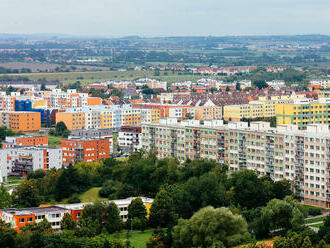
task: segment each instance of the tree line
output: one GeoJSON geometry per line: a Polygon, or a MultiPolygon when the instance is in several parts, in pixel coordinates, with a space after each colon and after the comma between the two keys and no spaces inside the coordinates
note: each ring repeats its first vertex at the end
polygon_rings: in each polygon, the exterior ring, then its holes
{"type": "Polygon", "coordinates": [[[289,180],[283,180],[275,182],[268,176],[259,177],[255,172],[246,170],[228,173],[228,166],[209,160],[188,160],[181,165],[176,158],[157,159],[156,154],[139,151],[131,154],[126,161],[120,161],[113,158],[108,158],[100,162],[88,163],[82,162],[57,170],[52,170],[46,173],[42,171],[37,171],[29,173],[25,181],[19,185],[13,193],[7,207],[35,207],[42,203],[54,203],[60,201],[79,202],[78,194],[84,192],[92,187],[102,187],[99,193],[101,197],[106,197],[110,200],[142,196],[155,198],[147,220],[145,206],[140,202],[131,201],[134,207],[130,209],[127,223],[121,222],[118,209],[113,205],[94,204],[86,207],[78,224],[68,224],[73,239],[96,238],[103,234],[133,229],[142,230],[149,227],[157,230],[147,243],[147,247],[230,247],[268,237],[275,234],[281,236],[285,239],[290,239],[292,233],[300,235],[302,240],[310,239],[311,245],[316,246],[320,242],[330,242],[327,230],[317,234],[304,225],[304,219],[309,213],[298,203],[299,197],[295,193],[295,187],[289,180]]]}

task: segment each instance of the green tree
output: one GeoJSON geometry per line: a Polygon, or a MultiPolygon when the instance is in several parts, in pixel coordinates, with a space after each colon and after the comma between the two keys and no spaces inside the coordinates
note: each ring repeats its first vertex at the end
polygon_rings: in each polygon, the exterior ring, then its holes
{"type": "Polygon", "coordinates": [[[136,223],[138,219],[141,223],[141,229],[144,229],[145,225],[146,225],[147,221],[146,217],[147,215],[146,207],[145,207],[141,198],[138,197],[131,201],[131,202],[128,207],[128,225],[131,225],[134,218],[136,223]]]}
{"type": "Polygon", "coordinates": [[[240,83],[238,81],[235,86],[236,90],[240,91],[241,90],[240,83]]]}
{"type": "Polygon", "coordinates": [[[227,92],[231,91],[230,90],[229,86],[227,86],[225,90],[227,92]]]}
{"type": "Polygon", "coordinates": [[[113,233],[121,230],[123,226],[123,225],[122,221],[120,217],[120,212],[117,206],[114,202],[112,202],[106,207],[105,211],[105,215],[104,219],[105,225],[104,223],[105,228],[109,233],[113,233]]]}
{"type": "Polygon", "coordinates": [[[41,199],[38,188],[38,181],[35,179],[29,179],[31,180],[26,180],[24,181],[16,187],[12,195],[13,204],[18,206],[21,207],[35,207],[39,206],[41,199]]]}
{"type": "Polygon", "coordinates": [[[295,230],[299,229],[303,224],[304,217],[303,212],[300,208],[299,204],[290,197],[285,197],[284,200],[274,199],[268,202],[267,206],[263,207],[261,212],[262,214],[261,219],[262,217],[262,224],[269,230],[281,229],[284,233],[290,229],[295,230]]]}
{"type": "Polygon", "coordinates": [[[12,248],[17,247],[17,232],[13,229],[11,228],[9,224],[3,224],[1,220],[0,225],[0,247],[3,248],[12,248]]]}
{"type": "Polygon", "coordinates": [[[7,208],[11,207],[12,201],[10,194],[9,194],[3,184],[0,187],[0,209],[7,208]]]}
{"type": "Polygon", "coordinates": [[[227,193],[227,197],[233,204],[237,205],[251,209],[256,207],[265,205],[268,200],[266,196],[268,193],[263,185],[261,180],[259,179],[257,174],[253,171],[247,170],[243,170],[245,171],[240,171],[232,173],[229,182],[230,189],[227,193]]]}
{"type": "Polygon", "coordinates": [[[85,206],[82,212],[82,214],[79,220],[80,229],[84,228],[87,229],[88,233],[92,235],[93,236],[100,234],[102,230],[103,226],[103,222],[105,210],[105,206],[104,204],[100,202],[96,202],[96,203],[88,205],[85,206]]]}
{"type": "Polygon", "coordinates": [[[176,220],[176,216],[175,211],[174,202],[171,196],[168,191],[164,190],[160,190],[157,194],[153,203],[150,209],[149,221],[151,226],[156,227],[160,226],[161,227],[166,227],[171,224],[174,224],[176,220]]]}
{"type": "Polygon", "coordinates": [[[61,229],[64,230],[74,230],[76,227],[76,223],[74,219],[73,218],[70,213],[65,213],[62,219],[61,224],[61,229]]]}
{"type": "Polygon", "coordinates": [[[322,238],[326,243],[330,244],[330,216],[329,214],[326,218],[322,227],[320,227],[320,229],[318,233],[318,234],[321,240],[322,238]]]}
{"type": "Polygon", "coordinates": [[[313,248],[312,243],[309,237],[307,235],[303,241],[302,246],[301,244],[301,248],[312,248],[312,246],[313,248]]]}
{"type": "Polygon", "coordinates": [[[53,229],[52,231],[51,223],[45,218],[40,222],[38,223],[32,223],[28,224],[21,228],[21,231],[24,232],[30,232],[35,233],[40,236],[41,235],[49,234],[52,233],[53,229]]]}
{"type": "Polygon", "coordinates": [[[206,207],[197,212],[189,219],[180,219],[178,224],[174,228],[172,234],[174,246],[178,248],[185,247],[212,247],[212,245],[221,242],[227,247],[236,245],[246,241],[244,237],[250,236],[247,233],[247,224],[243,217],[239,215],[235,215],[228,209],[223,207],[221,208],[206,207]]]}
{"type": "Polygon", "coordinates": [[[56,136],[58,136],[67,137],[69,134],[69,129],[68,131],[67,127],[64,122],[61,121],[57,123],[55,127],[55,132],[56,136]]]}

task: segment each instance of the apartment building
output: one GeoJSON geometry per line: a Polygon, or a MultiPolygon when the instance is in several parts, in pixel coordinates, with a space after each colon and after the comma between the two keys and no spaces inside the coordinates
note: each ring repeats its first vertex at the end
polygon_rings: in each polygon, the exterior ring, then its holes
{"type": "Polygon", "coordinates": [[[5,126],[12,129],[13,131],[32,132],[39,131],[41,127],[41,113],[37,112],[15,111],[17,112],[10,111],[12,112],[0,112],[1,126],[5,126]]]}
{"type": "Polygon", "coordinates": [[[22,135],[20,136],[8,136],[4,139],[6,140],[2,142],[2,148],[18,146],[43,146],[47,147],[48,145],[48,137],[46,136],[34,136],[22,135]]]}
{"type": "Polygon", "coordinates": [[[118,144],[121,149],[123,149],[124,152],[128,152],[128,153],[137,151],[141,149],[141,127],[122,127],[120,131],[118,133],[118,144]]]}
{"type": "Polygon", "coordinates": [[[160,118],[160,110],[158,109],[142,109],[141,112],[141,123],[158,123],[160,118]]]}
{"type": "Polygon", "coordinates": [[[63,121],[66,125],[69,130],[90,129],[108,128],[112,128],[118,130],[123,126],[139,126],[141,122],[146,123],[157,123],[160,117],[159,109],[138,109],[134,108],[129,104],[120,106],[118,105],[103,105],[93,106],[78,108],[69,108],[64,112],[56,112],[56,123],[63,121]]]}
{"type": "Polygon", "coordinates": [[[25,176],[29,171],[33,171],[41,169],[46,171],[53,168],[58,169],[62,167],[62,153],[61,149],[57,148],[35,146],[21,147],[16,146],[12,147],[7,147],[3,149],[0,149],[0,164],[2,171],[2,178],[6,178],[9,175],[25,176]]]}
{"type": "Polygon", "coordinates": [[[62,92],[62,90],[60,89],[53,89],[51,93],[44,96],[44,101],[45,99],[48,108],[74,108],[86,106],[88,105],[88,93],[78,93],[76,89],[68,89],[67,92],[62,92]]]}
{"type": "Polygon", "coordinates": [[[330,116],[329,112],[330,106],[330,98],[321,98],[315,101],[305,100],[297,100],[293,103],[285,104],[276,104],[276,120],[277,124],[293,124],[297,125],[301,129],[305,129],[308,124],[318,123],[325,124],[330,124],[330,116]]]}
{"type": "Polygon", "coordinates": [[[224,106],[223,113],[224,120],[239,121],[243,119],[269,118],[276,116],[276,104],[292,103],[298,99],[306,99],[304,94],[300,95],[293,94],[289,95],[271,96],[269,97],[265,96],[259,97],[258,100],[249,101],[249,104],[231,105],[224,106]]]}
{"type": "Polygon", "coordinates": [[[89,139],[81,138],[72,138],[68,139],[61,139],[61,145],[63,156],[63,164],[65,165],[74,164],[79,161],[85,161],[89,163],[92,162],[107,158],[110,156],[110,142],[108,138],[87,138],[89,139]]]}
{"type": "MultiPolygon", "coordinates": [[[[10,224],[11,228],[12,228],[18,232],[20,232],[22,227],[28,224],[34,223],[38,223],[45,219],[51,223],[51,226],[55,231],[60,230],[60,225],[63,218],[66,213],[70,213],[75,221],[78,221],[80,217],[85,206],[95,204],[91,202],[87,203],[65,204],[60,204],[52,206],[41,207],[20,209],[0,209],[0,217],[4,223],[10,224]]],[[[125,222],[128,218],[128,207],[131,202],[136,197],[130,197],[130,198],[108,201],[104,202],[107,204],[113,202],[117,205],[121,219],[125,222]]],[[[141,197],[142,201],[146,208],[147,212],[147,218],[149,215],[151,206],[152,206],[153,198],[141,197]]]]}
{"type": "Polygon", "coordinates": [[[198,106],[193,108],[194,112],[193,117],[194,115],[194,119],[199,120],[218,120],[222,119],[222,108],[218,106],[198,106]]]}
{"type": "Polygon", "coordinates": [[[7,92],[0,92],[0,111],[14,111],[15,105],[15,97],[9,96],[5,93],[7,92]]]}
{"type": "Polygon", "coordinates": [[[105,128],[101,128],[99,129],[88,129],[90,130],[83,129],[73,130],[70,134],[69,139],[73,139],[77,138],[88,139],[94,138],[103,139],[108,139],[109,141],[109,147],[110,153],[113,153],[113,129],[105,128]]]}
{"type": "Polygon", "coordinates": [[[193,107],[190,105],[172,104],[167,104],[149,103],[136,103],[132,104],[132,107],[138,109],[156,109],[160,110],[160,118],[170,117],[169,114],[171,108],[186,108],[193,107]]]}
{"type": "Polygon", "coordinates": [[[158,157],[176,157],[182,162],[188,159],[211,159],[221,163],[228,164],[230,171],[235,171],[245,169],[253,170],[261,176],[268,175],[275,180],[287,179],[295,182],[298,187],[304,203],[330,209],[330,132],[327,124],[313,124],[307,125],[307,130],[299,130],[297,125],[280,125],[276,128],[271,128],[268,122],[251,122],[250,128],[246,122],[232,122],[224,126],[222,121],[218,120],[201,122],[194,120],[178,122],[174,119],[166,119],[157,124],[142,124],[142,149],[157,151],[158,157]]]}

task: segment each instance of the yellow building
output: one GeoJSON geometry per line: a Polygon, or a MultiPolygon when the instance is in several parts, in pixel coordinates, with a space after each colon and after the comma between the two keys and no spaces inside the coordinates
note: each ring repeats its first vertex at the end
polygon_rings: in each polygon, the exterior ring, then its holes
{"type": "Polygon", "coordinates": [[[113,123],[113,115],[112,111],[108,110],[109,111],[103,111],[100,116],[100,128],[114,128],[113,123]]]}
{"type": "Polygon", "coordinates": [[[145,124],[152,123],[158,123],[160,118],[160,110],[158,109],[141,109],[141,123],[145,124]]]}
{"type": "Polygon", "coordinates": [[[293,103],[285,104],[276,104],[276,120],[277,124],[293,124],[298,125],[299,129],[303,129],[306,128],[307,124],[321,123],[325,124],[329,124],[330,122],[329,114],[328,113],[330,105],[330,98],[322,98],[316,101],[309,101],[308,99],[304,100],[298,100],[293,103]]]}
{"type": "Polygon", "coordinates": [[[239,121],[244,118],[247,119],[251,119],[262,118],[263,116],[263,105],[261,104],[243,104],[239,105],[230,105],[224,106],[223,115],[224,120],[235,121],[239,121]]]}
{"type": "Polygon", "coordinates": [[[266,118],[270,118],[276,116],[276,112],[275,109],[277,104],[292,103],[298,99],[305,99],[305,95],[297,95],[293,94],[291,95],[271,96],[269,99],[267,96],[261,97],[260,96],[258,100],[250,101],[249,104],[235,105],[230,105],[224,106],[224,111],[223,116],[225,120],[239,121],[243,118],[247,119],[266,118]]]}

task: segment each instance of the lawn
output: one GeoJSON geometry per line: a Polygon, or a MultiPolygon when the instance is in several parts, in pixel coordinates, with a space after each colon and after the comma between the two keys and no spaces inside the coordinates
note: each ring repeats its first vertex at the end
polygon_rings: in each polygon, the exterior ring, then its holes
{"type": "Polygon", "coordinates": [[[310,226],[313,227],[319,228],[323,226],[325,224],[321,223],[319,224],[315,224],[310,226]]]}
{"type": "Polygon", "coordinates": [[[319,218],[308,219],[304,221],[306,223],[304,224],[314,223],[318,222],[323,221],[327,218],[325,217],[317,217],[319,218]]]}
{"type": "Polygon", "coordinates": [[[62,137],[52,136],[53,135],[48,135],[48,143],[50,147],[60,147],[61,145],[61,141],[62,137]]]}
{"type": "MultiPolygon", "coordinates": [[[[130,241],[130,245],[136,248],[145,248],[146,246],[146,242],[152,234],[154,230],[146,230],[144,231],[137,231],[129,232],[129,236],[128,240],[130,241]]],[[[125,232],[117,234],[115,234],[111,235],[115,238],[118,238],[125,242],[126,242],[127,238],[127,233],[125,232]]]]}
{"type": "Polygon", "coordinates": [[[104,201],[108,199],[106,198],[100,197],[99,194],[98,194],[101,188],[102,187],[94,187],[83,193],[79,196],[79,198],[81,201],[82,202],[87,202],[104,201]]]}

